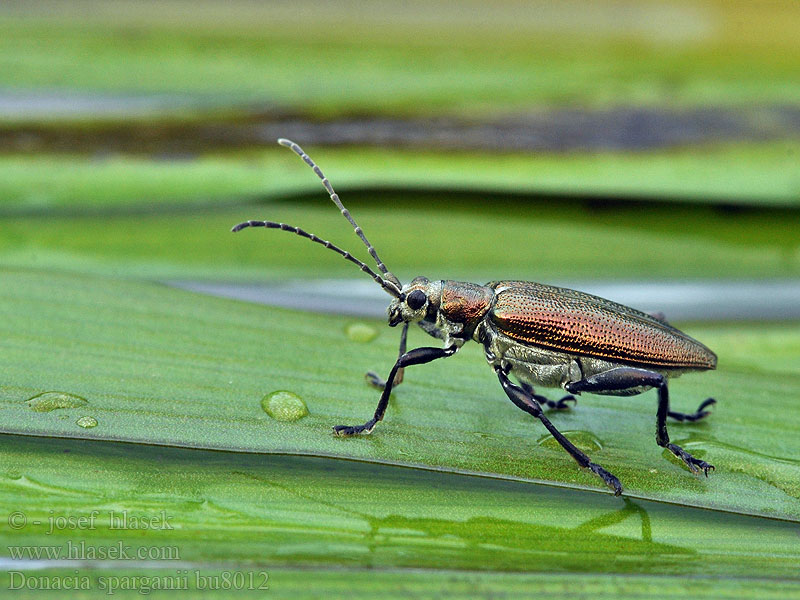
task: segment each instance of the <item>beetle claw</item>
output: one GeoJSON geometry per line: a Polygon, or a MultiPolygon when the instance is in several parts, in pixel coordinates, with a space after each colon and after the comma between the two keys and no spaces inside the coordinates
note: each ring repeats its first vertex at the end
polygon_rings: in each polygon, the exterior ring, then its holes
{"type": "Polygon", "coordinates": [[[577,405],[577,400],[574,395],[569,394],[564,396],[560,399],[552,404],[552,408],[559,410],[565,410],[571,408],[567,403],[571,402],[575,405],[577,405]]]}
{"type": "Polygon", "coordinates": [[[709,470],[714,471],[715,469],[714,465],[712,465],[703,461],[700,461],[701,464],[697,465],[704,471],[705,476],[708,477],[708,474],[709,470]]]}

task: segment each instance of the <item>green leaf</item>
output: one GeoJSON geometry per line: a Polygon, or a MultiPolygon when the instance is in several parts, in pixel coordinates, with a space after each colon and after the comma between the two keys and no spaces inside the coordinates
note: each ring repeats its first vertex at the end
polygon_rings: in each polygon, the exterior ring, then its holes
{"type": "MultiPolygon", "coordinates": [[[[589,573],[503,573],[444,570],[321,568],[308,569],[268,568],[269,591],[243,589],[234,591],[223,587],[241,572],[247,586],[251,573],[256,584],[261,571],[249,568],[189,570],[188,586],[165,594],[179,594],[183,588],[200,598],[262,598],[266,593],[271,598],[294,600],[325,597],[372,598],[376,597],[405,600],[409,598],[495,599],[501,597],[540,599],[544,597],[572,600],[576,597],[595,598],[625,598],[638,599],[656,597],[671,600],[718,598],[780,600],[796,597],[799,585],[793,580],[737,578],[627,575],[616,573],[603,574],[589,573]]],[[[79,577],[88,576],[88,591],[70,591],[70,599],[93,599],[113,588],[113,598],[132,599],[144,595],[139,590],[148,586],[155,589],[157,579],[177,587],[175,570],[132,570],[116,569],[112,572],[99,570],[81,569],[79,577]]],[[[34,570],[25,581],[17,576],[15,585],[44,578],[44,585],[58,578],[75,578],[75,569],[34,570]]],[[[41,591],[23,589],[13,591],[17,599],[41,598],[41,591]]],[[[0,584],[8,589],[12,579],[7,573],[0,573],[0,584]]]]}
{"type": "MultiPolygon", "coordinates": [[[[4,271],[0,303],[0,342],[4,363],[0,402],[3,432],[117,440],[264,453],[323,455],[553,482],[562,486],[600,488],[597,478],[578,469],[572,459],[549,440],[541,426],[507,402],[476,344],[468,345],[455,357],[408,370],[404,384],[395,393],[386,418],[370,437],[338,439],[329,432],[332,425],[361,423],[371,416],[377,397],[362,379],[366,369],[387,372],[396,354],[396,334],[384,331],[371,343],[351,341],[344,332],[351,319],[308,314],[205,297],[148,284],[40,271],[4,271]],[[306,402],[310,415],[292,423],[273,420],[261,409],[263,395],[278,390],[294,392],[306,402]],[[32,411],[24,400],[46,391],[66,392],[89,400],[84,407],[43,412],[32,411]],[[82,416],[94,417],[99,425],[86,430],[75,423],[82,416]]],[[[710,394],[720,400],[714,415],[702,423],[670,425],[673,440],[718,467],[709,478],[693,476],[654,443],[655,403],[654,393],[626,398],[583,396],[577,409],[553,415],[554,424],[621,480],[631,496],[797,520],[800,516],[800,464],[796,461],[800,376],[796,369],[800,330],[797,325],[737,324],[686,328],[720,354],[720,369],[716,372],[685,376],[671,385],[674,409],[689,411],[710,394]]],[[[415,329],[410,338],[411,347],[428,344],[430,339],[415,329]]]]}
{"type": "MultiPolygon", "coordinates": [[[[704,278],[710,274],[723,278],[796,277],[800,271],[800,248],[795,230],[788,224],[798,217],[793,211],[748,210],[733,214],[703,206],[642,206],[635,204],[592,209],[580,202],[535,201],[504,196],[387,191],[370,194],[344,192],[341,196],[391,269],[405,281],[418,275],[482,282],[504,278],[559,282],[565,279],[704,278]]],[[[349,226],[299,160],[286,164],[286,173],[300,174],[314,186],[306,197],[215,208],[131,210],[106,209],[80,214],[40,214],[4,218],[0,234],[0,264],[160,279],[262,280],[267,278],[360,277],[353,266],[317,246],[279,232],[244,231],[235,235],[228,232],[233,225],[247,219],[269,219],[298,225],[368,259],[349,226]]]]}
{"type": "MultiPolygon", "coordinates": [[[[745,588],[746,578],[794,580],[800,553],[796,523],[746,516],[525,483],[327,459],[215,452],[114,443],[1,436],[5,458],[0,477],[0,511],[13,527],[0,529],[0,553],[11,568],[23,553],[36,551],[84,556],[116,546],[125,548],[123,559],[104,562],[120,569],[142,565],[146,556],[155,567],[209,570],[232,565],[246,571],[268,570],[275,589],[298,585],[286,567],[347,568],[353,581],[370,586],[373,572],[380,588],[392,584],[395,570],[425,569],[449,572],[485,572],[488,586],[502,584],[500,573],[526,572],[588,574],[587,589],[606,585],[600,573],[645,576],[644,586],[663,584],[674,593],[686,578],[733,577],[729,589],[745,588]],[[19,550],[19,545],[49,550],[19,550]]],[[[330,572],[325,585],[342,585],[330,572]]],[[[629,590],[640,587],[630,580],[622,588],[629,590]]],[[[88,567],[104,565],[90,558],[88,567]]]]}
{"type": "MultiPolygon", "coordinates": [[[[398,190],[412,203],[420,190],[472,191],[477,194],[506,193],[611,198],[649,198],[681,204],[705,203],[780,206],[796,206],[800,185],[794,168],[800,149],[798,142],[790,140],[774,142],[745,142],[637,152],[509,153],[486,155],[471,152],[406,150],[382,148],[306,148],[320,164],[345,199],[350,190],[398,190]]],[[[41,212],[54,208],[103,209],[138,207],[145,212],[179,204],[193,206],[217,206],[255,198],[284,198],[291,193],[306,192],[324,200],[324,192],[315,176],[287,149],[276,147],[269,149],[202,155],[193,159],[168,162],[159,157],[121,155],[101,159],[77,155],[48,154],[0,156],[0,206],[6,213],[41,212]]],[[[382,193],[370,192],[370,199],[380,200],[382,193]]]]}

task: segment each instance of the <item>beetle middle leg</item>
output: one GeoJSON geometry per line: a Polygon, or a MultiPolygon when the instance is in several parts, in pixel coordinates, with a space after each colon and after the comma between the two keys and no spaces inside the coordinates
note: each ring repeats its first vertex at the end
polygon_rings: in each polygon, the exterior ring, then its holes
{"type": "MultiPolygon", "coordinates": [[[[386,381],[381,378],[378,374],[372,371],[369,371],[364,375],[368,385],[377,389],[383,390],[386,386],[386,381]]],[[[409,322],[405,322],[402,328],[398,356],[398,360],[406,353],[407,343],[407,338],[409,326],[409,322]]],[[[404,368],[400,367],[398,370],[393,381],[393,386],[396,386],[402,383],[404,375],[404,368]]]]}
{"type": "Polygon", "coordinates": [[[622,490],[619,480],[612,474],[590,460],[588,456],[573,444],[560,432],[554,426],[544,414],[540,405],[533,396],[522,388],[512,383],[509,379],[506,372],[499,366],[495,366],[495,371],[504,390],[511,401],[520,409],[539,419],[542,423],[553,436],[581,467],[587,468],[596,474],[613,490],[615,495],[620,495],[622,490]]]}
{"type": "Polygon", "coordinates": [[[455,345],[446,348],[424,347],[414,349],[400,356],[393,367],[388,377],[373,418],[362,425],[356,426],[349,426],[341,425],[333,427],[334,434],[338,436],[352,436],[371,433],[378,421],[382,420],[385,413],[396,376],[399,370],[407,366],[427,363],[437,359],[452,356],[458,349],[455,345]]]}
{"type": "Polygon", "coordinates": [[[617,367],[568,384],[564,387],[571,393],[589,392],[613,395],[630,395],[640,393],[650,388],[657,388],[659,397],[657,413],[657,423],[656,440],[659,446],[666,448],[679,458],[695,473],[702,471],[707,477],[709,470],[714,470],[715,466],[696,458],[679,446],[670,442],[666,424],[667,416],[681,415],[686,420],[696,420],[705,416],[702,409],[713,403],[713,399],[709,399],[702,403],[694,415],[685,415],[681,413],[670,413],[668,385],[665,377],[659,373],[644,369],[629,367],[617,367]]]}
{"type": "Polygon", "coordinates": [[[520,381],[520,386],[535,400],[541,405],[546,406],[551,409],[560,410],[565,410],[570,408],[567,403],[570,402],[577,404],[577,400],[574,395],[571,394],[565,395],[557,401],[553,401],[542,395],[536,394],[533,387],[528,383],[520,381]]]}

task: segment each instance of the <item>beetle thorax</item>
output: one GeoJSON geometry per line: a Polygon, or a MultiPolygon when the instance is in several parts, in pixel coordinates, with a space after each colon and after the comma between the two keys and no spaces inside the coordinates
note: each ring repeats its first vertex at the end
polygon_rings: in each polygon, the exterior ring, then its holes
{"type": "Polygon", "coordinates": [[[495,292],[489,287],[466,282],[450,281],[445,281],[443,287],[441,298],[440,313],[440,319],[455,325],[462,326],[458,336],[468,340],[477,326],[491,307],[495,292]]]}

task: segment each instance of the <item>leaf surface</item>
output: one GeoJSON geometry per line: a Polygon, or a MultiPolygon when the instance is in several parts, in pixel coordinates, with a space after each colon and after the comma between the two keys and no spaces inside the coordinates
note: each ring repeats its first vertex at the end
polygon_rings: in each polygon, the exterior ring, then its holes
{"type": "MultiPolygon", "coordinates": [[[[4,359],[0,404],[3,432],[115,440],[263,453],[333,456],[551,482],[568,487],[601,488],[593,476],[578,469],[572,459],[546,436],[542,427],[507,401],[477,346],[469,344],[453,358],[408,370],[404,384],[393,395],[386,418],[369,437],[342,439],[331,436],[331,425],[363,423],[372,414],[378,395],[363,382],[365,370],[387,372],[396,354],[396,336],[381,328],[374,342],[352,342],[345,333],[349,320],[210,298],[155,285],[86,276],[6,270],[0,300],[0,341],[4,359]],[[261,397],[276,390],[289,390],[304,399],[310,415],[292,423],[273,420],[261,408],[261,397]],[[31,410],[24,400],[46,391],[66,392],[87,399],[87,406],[42,412],[31,410]],[[87,430],[75,423],[80,416],[93,416],[100,424],[87,430]]],[[[720,400],[713,415],[701,424],[671,424],[672,439],[718,468],[709,478],[694,476],[654,444],[655,393],[626,398],[582,396],[577,409],[552,415],[554,423],[599,463],[618,476],[631,496],[789,519],[800,518],[798,446],[798,328],[792,325],[738,324],[688,327],[688,332],[719,352],[720,371],[682,377],[671,386],[674,409],[691,411],[709,394],[720,400]]],[[[427,336],[413,330],[409,341],[412,347],[429,343],[427,336]]]]}

